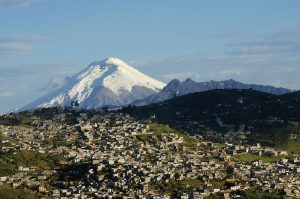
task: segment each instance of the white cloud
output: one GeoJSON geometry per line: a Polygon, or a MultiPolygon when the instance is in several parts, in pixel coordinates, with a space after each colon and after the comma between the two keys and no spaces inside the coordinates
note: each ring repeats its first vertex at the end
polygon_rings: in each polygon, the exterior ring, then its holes
{"type": "Polygon", "coordinates": [[[4,88],[0,88],[0,97],[9,97],[13,96],[13,92],[9,90],[4,88]]]}
{"type": "Polygon", "coordinates": [[[142,67],[147,64],[147,62],[143,60],[130,60],[129,59],[128,64],[136,68],[141,67],[142,67]]]}
{"type": "Polygon", "coordinates": [[[194,76],[194,74],[190,72],[186,72],[181,73],[174,73],[166,74],[162,75],[163,78],[167,80],[173,79],[177,79],[182,80],[188,77],[190,77],[194,76]]]}
{"type": "Polygon", "coordinates": [[[0,42],[29,42],[45,40],[49,39],[49,37],[41,35],[12,35],[14,36],[0,37],[0,42]]]}
{"type": "Polygon", "coordinates": [[[62,86],[66,85],[66,84],[70,79],[70,77],[68,76],[64,77],[59,77],[53,78],[53,79],[49,81],[47,85],[41,89],[39,90],[43,91],[47,91],[48,92],[56,90],[62,87],[62,86]]]}
{"type": "Polygon", "coordinates": [[[224,52],[205,52],[173,57],[163,60],[149,62],[142,68],[150,74],[153,69],[160,73],[153,73],[156,78],[168,81],[174,78],[185,79],[189,77],[198,81],[219,80],[229,79],[231,78],[248,83],[257,83],[288,87],[287,81],[292,81],[293,88],[300,89],[300,82],[298,77],[300,73],[300,28],[291,28],[286,30],[273,33],[267,35],[253,36],[242,42],[239,37],[238,41],[233,41],[231,37],[228,45],[224,46],[224,52]]]}
{"type": "Polygon", "coordinates": [[[222,75],[240,75],[245,71],[240,70],[233,69],[229,70],[223,70],[219,71],[219,74],[222,75]]]}
{"type": "Polygon", "coordinates": [[[31,44],[20,42],[2,42],[4,43],[0,43],[0,51],[8,52],[17,51],[30,51],[34,48],[33,47],[31,44]]]}
{"type": "Polygon", "coordinates": [[[251,54],[255,55],[271,53],[274,54],[287,53],[291,53],[300,52],[300,27],[293,27],[295,28],[290,28],[286,30],[273,33],[261,36],[257,38],[252,38],[252,40],[241,41],[233,42],[227,45],[230,49],[230,53],[235,54],[246,54],[251,55],[251,54]]]}
{"type": "Polygon", "coordinates": [[[26,53],[32,51],[34,48],[34,42],[45,40],[50,38],[40,35],[13,35],[15,36],[0,37],[0,57],[4,55],[5,58],[8,54],[11,55],[19,56],[21,52],[22,53],[26,53]]]}
{"type": "Polygon", "coordinates": [[[28,6],[34,1],[32,0],[0,0],[0,7],[21,7],[28,6]]]}

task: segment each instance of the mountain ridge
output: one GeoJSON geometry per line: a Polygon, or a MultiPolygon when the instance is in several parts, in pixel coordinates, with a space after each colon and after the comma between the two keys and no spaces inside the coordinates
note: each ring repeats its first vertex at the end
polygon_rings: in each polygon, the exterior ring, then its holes
{"type": "Polygon", "coordinates": [[[250,84],[246,84],[236,81],[232,79],[222,81],[218,81],[196,82],[190,78],[189,78],[184,81],[180,82],[178,79],[174,79],[167,84],[162,90],[141,100],[137,100],[132,104],[139,106],[151,104],[170,99],[177,96],[180,96],[192,93],[201,92],[209,90],[220,89],[251,89],[267,93],[275,94],[277,95],[284,94],[289,92],[289,90],[284,88],[277,88],[272,86],[266,85],[250,84]]]}
{"type": "Polygon", "coordinates": [[[263,143],[268,145],[281,144],[286,143],[289,135],[293,133],[300,135],[300,128],[290,128],[291,125],[299,126],[300,110],[300,91],[277,95],[267,93],[250,89],[216,89],[202,92],[191,93],[186,95],[180,96],[160,102],[143,106],[128,106],[123,108],[121,112],[127,113],[139,119],[150,119],[162,124],[166,124],[175,129],[185,131],[190,134],[201,135],[204,133],[212,131],[219,133],[223,133],[237,131],[243,124],[243,130],[252,132],[252,141],[263,143]]]}

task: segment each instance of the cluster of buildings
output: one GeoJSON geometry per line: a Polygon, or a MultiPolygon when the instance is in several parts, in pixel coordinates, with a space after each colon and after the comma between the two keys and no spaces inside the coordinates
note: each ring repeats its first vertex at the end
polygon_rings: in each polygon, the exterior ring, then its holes
{"type": "Polygon", "coordinates": [[[186,198],[204,198],[213,194],[221,195],[230,199],[230,193],[251,188],[259,188],[264,191],[271,192],[282,189],[287,197],[300,197],[300,157],[296,155],[292,157],[288,155],[286,151],[278,151],[272,148],[266,148],[259,145],[251,146],[226,143],[222,144],[215,143],[193,136],[189,136],[174,132],[164,131],[164,126],[150,124],[145,121],[138,121],[126,114],[112,112],[102,113],[78,112],[59,112],[49,119],[43,119],[33,114],[29,115],[32,121],[31,126],[0,126],[1,140],[1,153],[17,154],[23,151],[29,151],[49,157],[62,156],[61,160],[46,169],[39,165],[33,165],[29,162],[18,166],[14,174],[0,176],[0,184],[6,184],[16,188],[22,188],[31,189],[41,196],[49,196],[53,198],[114,198],[118,197],[129,198],[170,198],[175,196],[167,190],[156,190],[156,185],[193,180],[200,182],[198,186],[186,184],[188,191],[178,190],[176,197],[186,198]],[[250,154],[257,156],[258,160],[250,161],[242,161],[237,157],[250,154]],[[278,161],[266,162],[259,160],[259,156],[278,157],[278,161]],[[70,122],[69,118],[76,118],[76,123],[70,122]]]}

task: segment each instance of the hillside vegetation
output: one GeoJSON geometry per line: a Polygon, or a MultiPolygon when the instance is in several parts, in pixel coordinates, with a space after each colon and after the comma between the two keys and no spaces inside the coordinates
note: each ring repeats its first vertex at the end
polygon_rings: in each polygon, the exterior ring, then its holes
{"type": "Polygon", "coordinates": [[[259,141],[267,145],[280,146],[287,142],[288,136],[291,132],[299,133],[300,103],[300,92],[281,95],[274,95],[251,90],[212,90],[208,91],[190,94],[178,97],[159,103],[140,107],[136,106],[132,106],[124,107],[122,111],[130,114],[140,119],[147,119],[155,116],[155,120],[159,123],[167,124],[176,129],[186,131],[192,134],[201,134],[209,128],[218,132],[226,132],[231,129],[237,130],[242,123],[245,127],[245,131],[251,131],[254,136],[251,141],[255,142],[259,141]]]}
{"type": "Polygon", "coordinates": [[[4,185],[0,185],[0,198],[3,199],[33,199],[37,198],[33,192],[28,190],[26,190],[14,189],[8,186],[4,185]]]}
{"type": "Polygon", "coordinates": [[[21,151],[13,154],[11,153],[0,153],[0,176],[6,176],[11,175],[17,172],[19,166],[28,167],[33,166],[37,168],[37,170],[45,170],[52,169],[57,165],[58,165],[61,160],[63,160],[63,158],[59,156],[51,156],[51,157],[47,154],[43,154],[38,152],[30,151],[21,151]]]}

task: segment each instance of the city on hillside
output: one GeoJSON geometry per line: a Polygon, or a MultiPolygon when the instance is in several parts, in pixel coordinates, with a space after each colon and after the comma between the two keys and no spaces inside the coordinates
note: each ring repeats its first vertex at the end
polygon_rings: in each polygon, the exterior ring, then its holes
{"type": "Polygon", "coordinates": [[[39,109],[3,115],[0,120],[1,143],[0,162],[0,194],[7,193],[18,196],[27,195],[23,198],[162,198],[241,198],[245,197],[276,198],[295,198],[300,197],[300,190],[299,186],[300,178],[300,146],[296,145],[298,137],[293,134],[290,139],[289,148],[281,149],[262,145],[259,143],[248,145],[245,138],[252,132],[246,131],[242,127],[235,131],[221,135],[210,130],[200,135],[190,135],[172,128],[167,125],[159,124],[154,116],[144,120],[139,120],[119,111],[110,111],[106,109],[99,111],[90,111],[78,109],[73,107],[39,109]],[[226,142],[211,141],[213,137],[221,137],[227,140],[226,142]]]}
{"type": "Polygon", "coordinates": [[[300,0],[96,0],[0,0],[0,199],[300,199],[300,0]]]}

